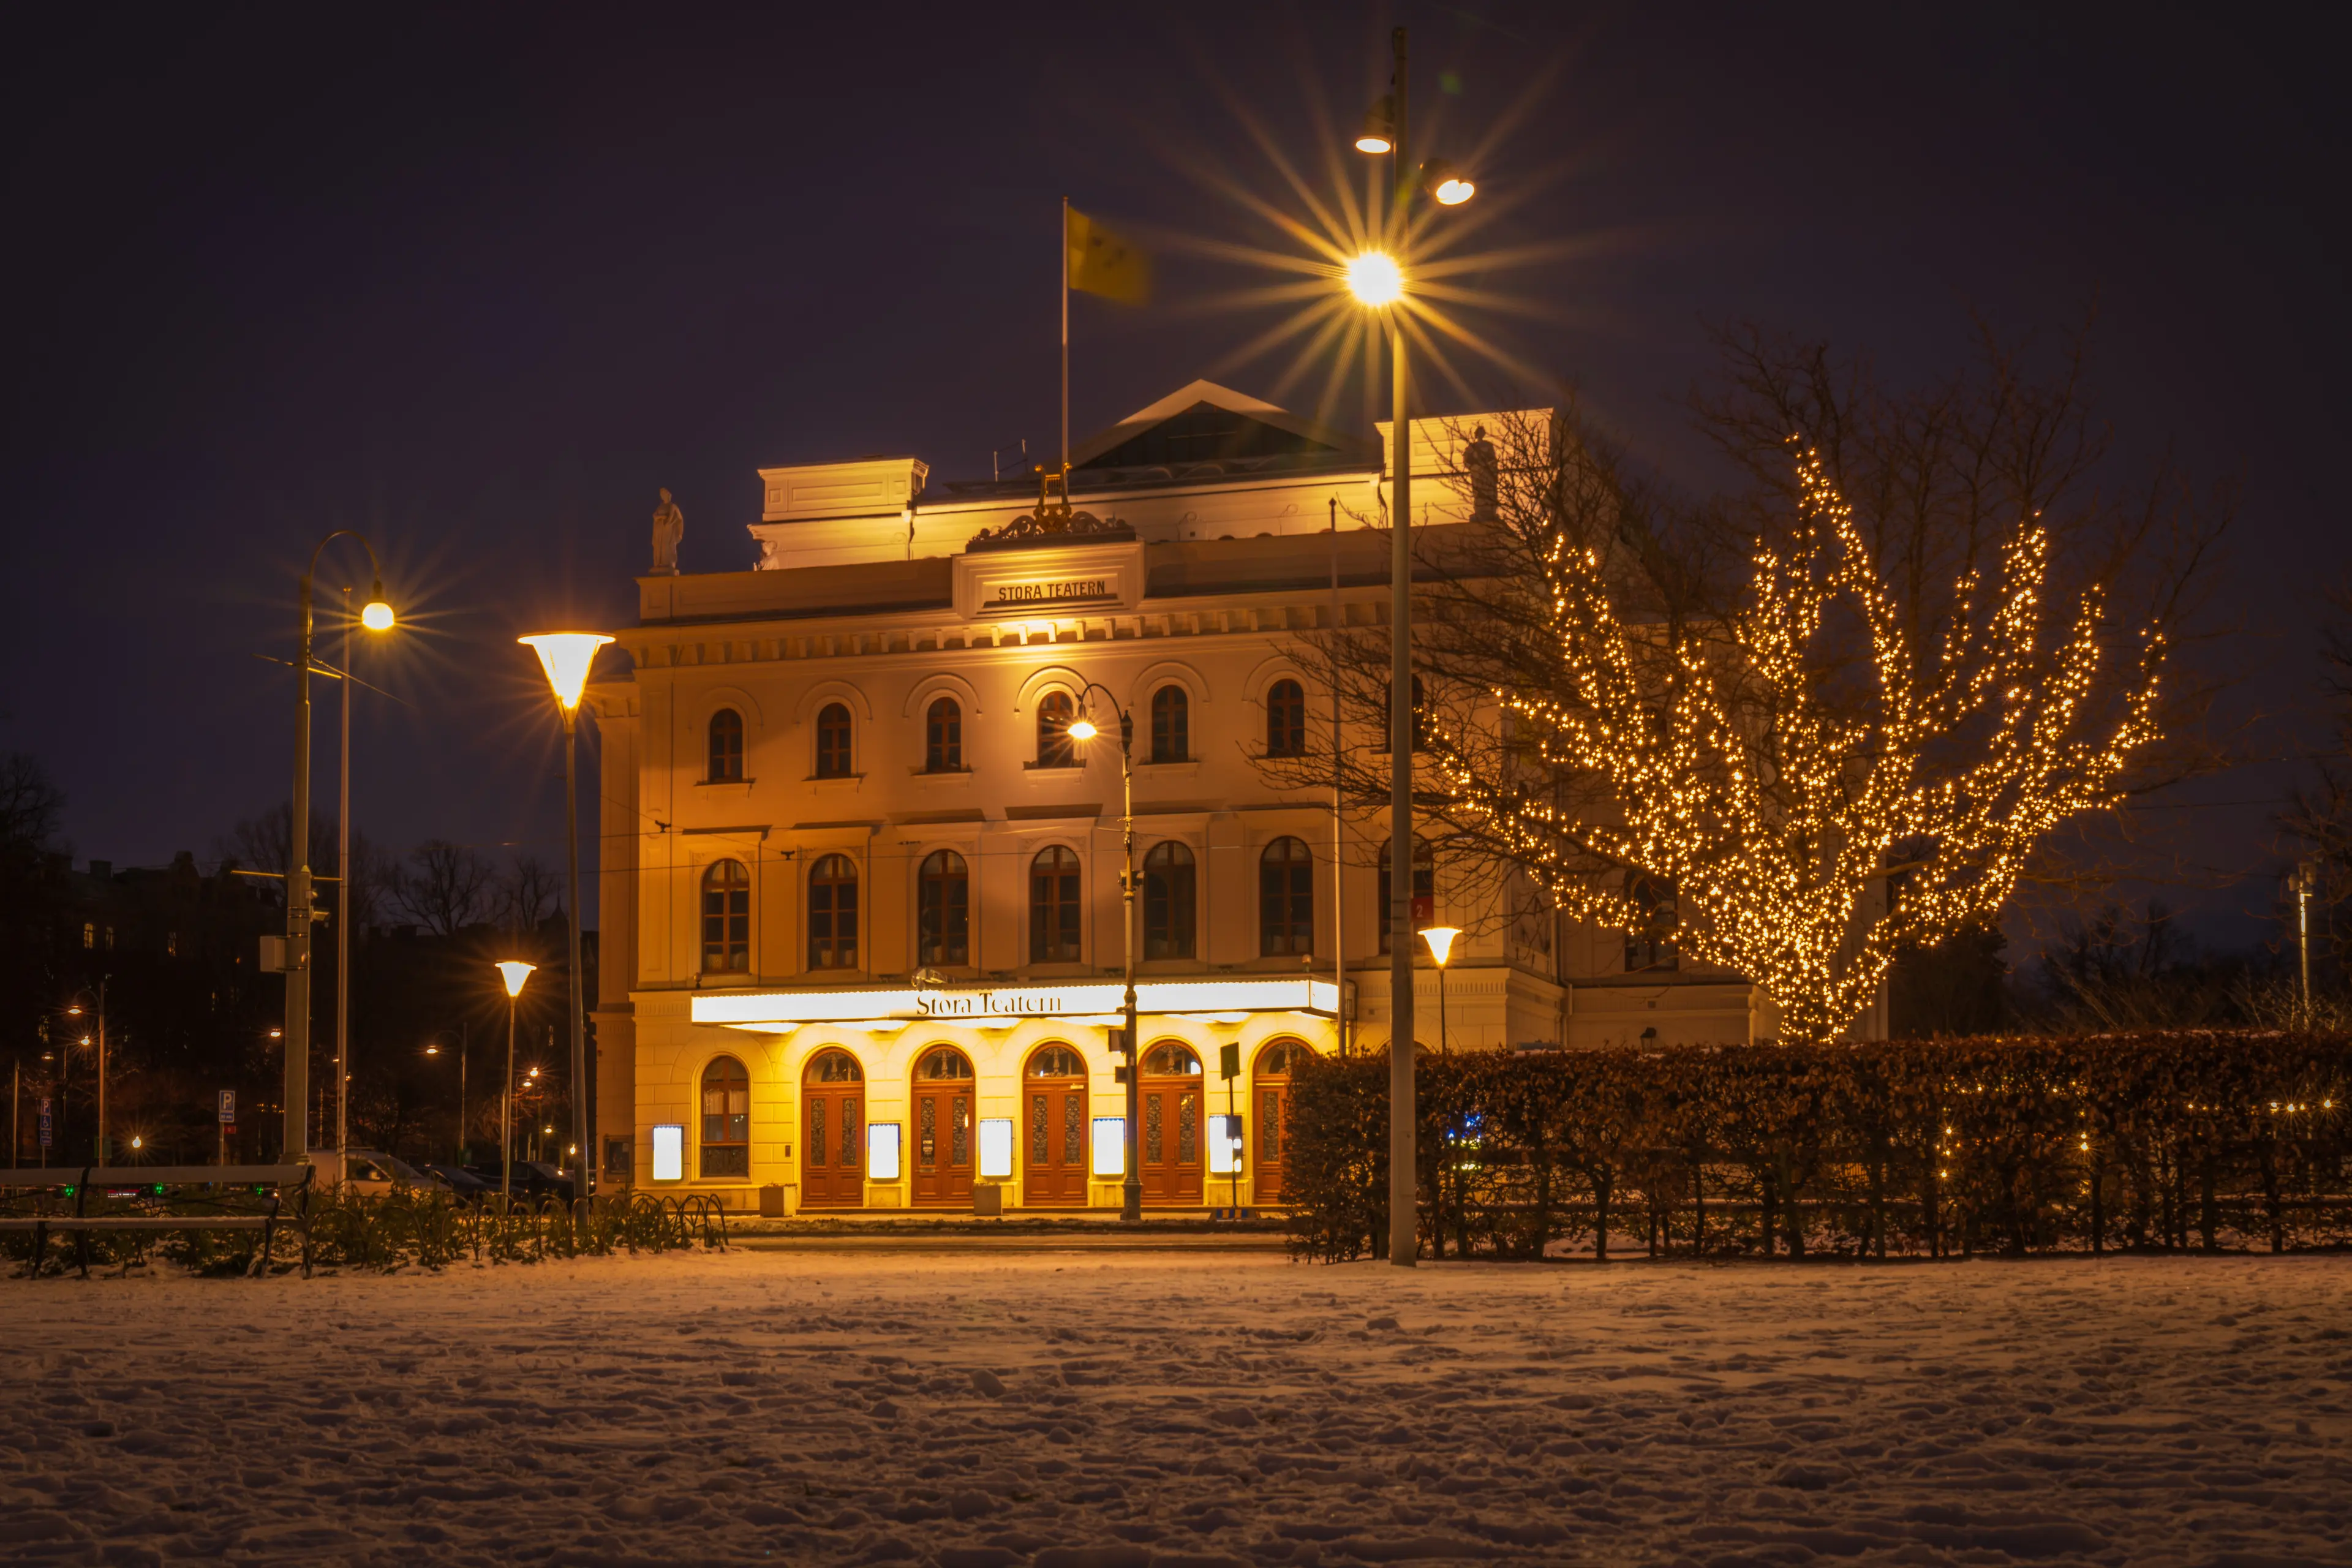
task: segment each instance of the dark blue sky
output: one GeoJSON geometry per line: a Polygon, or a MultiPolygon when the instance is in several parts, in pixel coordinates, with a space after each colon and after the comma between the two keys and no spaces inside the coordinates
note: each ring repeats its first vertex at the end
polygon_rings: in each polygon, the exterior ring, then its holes
{"type": "MultiPolygon", "coordinates": [[[[362,668],[411,704],[363,701],[356,819],[395,847],[434,835],[558,852],[552,728],[516,631],[627,617],[657,484],[687,510],[689,571],[748,565],[757,465],[912,450],[944,478],[986,473],[992,446],[1052,439],[1055,212],[1059,197],[1146,230],[1258,243],[1266,231],[1201,170],[1288,202],[1238,110],[1320,177],[1318,96],[1350,122],[1386,72],[1386,11],[1196,4],[1158,13],[1095,6],[596,11],[70,11],[16,24],[7,57],[7,415],[0,443],[13,515],[0,624],[0,746],[38,752],[66,787],[77,852],[153,863],[284,797],[290,747],[288,650],[294,577],[311,542],[337,524],[368,530],[413,629],[362,668]]],[[[1956,366],[1975,310],[2007,334],[2063,334],[2096,300],[2099,398],[2128,449],[2244,479],[2224,607],[2246,620],[2252,678],[2234,700],[2274,756],[2308,729],[2319,592],[2347,566],[2337,489],[2347,404],[2345,31],[2338,11],[2123,10],[1492,5],[1412,6],[1418,102],[1458,154],[1556,64],[1549,87],[1476,172],[1496,198],[1541,184],[1493,226],[1495,241],[1598,237],[1577,257],[1495,279],[1567,319],[1488,326],[1568,384],[1642,455],[1671,469],[1695,457],[1679,405],[1708,366],[1705,322],[1745,319],[1872,353],[1894,378],[1956,366]]],[[[1186,308],[1247,276],[1171,256],[1154,308],[1077,305],[1074,426],[1086,432],[1208,370],[1270,318],[1186,308]]],[[[2200,863],[2258,867],[2275,764],[2207,785],[2208,807],[2171,814],[2200,863]]],[[[1262,393],[1280,369],[1272,360],[1220,377],[1262,393]]],[[[2267,887],[2203,897],[2214,912],[2260,904],[2267,887]]],[[[1496,374],[1475,389],[1495,400],[1542,395],[1496,374]]]]}

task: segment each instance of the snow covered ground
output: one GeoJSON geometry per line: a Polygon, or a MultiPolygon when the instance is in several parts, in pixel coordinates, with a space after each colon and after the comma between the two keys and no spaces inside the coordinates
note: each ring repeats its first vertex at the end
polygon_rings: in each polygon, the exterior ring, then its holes
{"type": "Polygon", "coordinates": [[[1709,1563],[2090,1562],[2249,1567],[2352,1563],[2352,1258],[2075,1261],[1849,1268],[1297,1266],[1270,1255],[739,1253],[379,1278],[0,1281],[0,1562],[425,1563],[935,1563],[951,1568],[1502,1561],[1709,1563]]]}

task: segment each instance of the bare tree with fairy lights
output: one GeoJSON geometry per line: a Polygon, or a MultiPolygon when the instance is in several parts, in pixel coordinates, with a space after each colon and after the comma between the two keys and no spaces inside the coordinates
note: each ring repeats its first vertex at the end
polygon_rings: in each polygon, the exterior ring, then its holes
{"type": "MultiPolygon", "coordinates": [[[[1487,416],[1500,481],[1465,521],[1430,529],[1418,551],[1415,639],[1426,781],[1418,806],[1445,865],[1528,879],[1564,915],[1671,942],[1684,954],[1748,977],[1777,1006],[1780,1037],[1807,1043],[1832,1038],[1862,1015],[1898,955],[1992,921],[2062,822],[2123,805],[2132,791],[2201,770],[2210,752],[2171,743],[2167,731],[2199,710],[2211,682],[2159,680],[2223,525],[2162,476],[2127,505],[2097,486],[2105,447],[2078,393],[2079,365],[2036,383],[1989,344],[1986,374],[1905,398],[1840,375],[1824,354],[1727,337],[1736,395],[1703,410],[1702,426],[1756,481],[1742,492],[1695,504],[1639,479],[1570,413],[1545,420],[1487,416]]],[[[1374,734],[1386,700],[1385,627],[1340,627],[1316,636],[1302,655],[1338,689],[1345,717],[1374,734]]],[[[1370,808],[1384,765],[1368,747],[1267,761],[1278,783],[1330,781],[1370,808]]]]}

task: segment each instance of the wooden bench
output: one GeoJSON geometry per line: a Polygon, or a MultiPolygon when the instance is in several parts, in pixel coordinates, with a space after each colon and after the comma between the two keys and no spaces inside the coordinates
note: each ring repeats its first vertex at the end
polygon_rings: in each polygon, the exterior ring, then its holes
{"type": "Polygon", "coordinates": [[[303,1272],[309,1278],[311,1259],[309,1201],[313,1167],[307,1164],[287,1165],[0,1168],[0,1232],[30,1232],[34,1237],[32,1271],[37,1274],[50,1231],[74,1233],[78,1267],[88,1276],[89,1235],[95,1232],[259,1231],[262,1240],[256,1266],[265,1273],[275,1232],[284,1223],[300,1234],[303,1272]],[[91,1192],[133,1199],[150,1212],[88,1213],[91,1192]]]}

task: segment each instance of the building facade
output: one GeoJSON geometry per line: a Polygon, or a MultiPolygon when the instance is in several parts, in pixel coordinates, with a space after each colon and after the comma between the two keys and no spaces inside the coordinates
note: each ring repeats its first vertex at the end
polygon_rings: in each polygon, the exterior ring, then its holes
{"type": "MultiPolygon", "coordinates": [[[[1011,1209],[1117,1207],[1124,1174],[1126,1091],[1108,1045],[1122,994],[1120,714],[1131,720],[1141,1050],[1138,1149],[1147,1205],[1176,1208],[1281,1202],[1283,1099],[1300,1055],[1386,1045],[1385,813],[1334,810],[1332,792],[1276,789],[1258,765],[1265,754],[1329,749],[1332,707],[1297,658],[1303,634],[1386,621],[1388,536],[1359,520],[1380,515],[1381,449],[1207,383],[1194,383],[1075,451],[1068,497],[1041,495],[1036,479],[938,485],[912,457],[766,469],[751,570],[643,577],[639,624],[618,634],[635,668],[590,690],[603,733],[599,1143],[606,1176],[746,1205],[773,1185],[793,1211],[972,1207],[976,1191],[1011,1209]]],[[[1749,987],[1628,939],[1525,908],[1470,907],[1442,865],[1416,870],[1416,916],[1466,931],[1442,978],[1420,953],[1421,1043],[1463,1049],[1747,1038],[1749,987]]],[[[1415,432],[1427,526],[1452,526],[1466,491],[1446,449],[1448,419],[1415,432]]]]}

